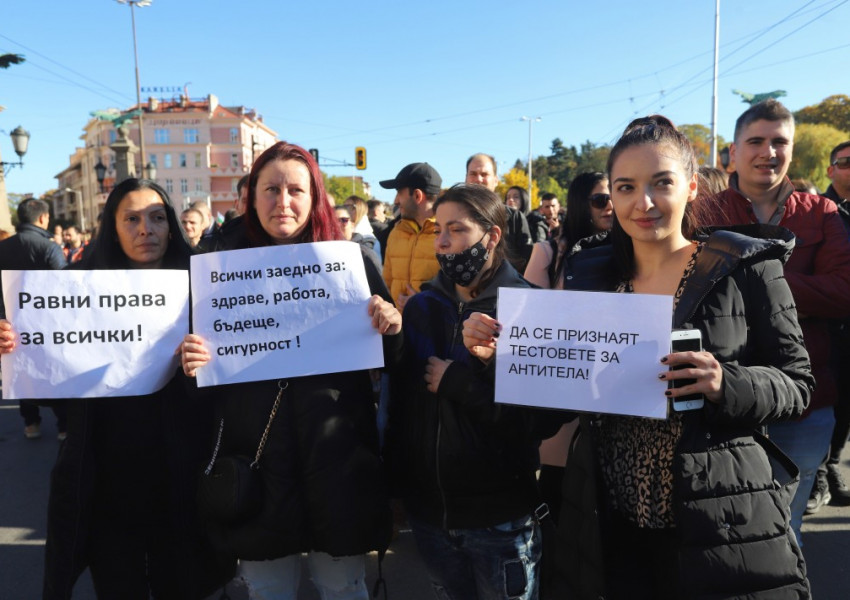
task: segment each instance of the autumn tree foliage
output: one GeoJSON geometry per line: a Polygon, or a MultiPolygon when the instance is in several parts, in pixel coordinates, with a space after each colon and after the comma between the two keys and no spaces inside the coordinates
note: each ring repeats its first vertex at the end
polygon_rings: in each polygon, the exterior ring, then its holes
{"type": "Polygon", "coordinates": [[[822,192],[829,186],[829,180],[826,173],[832,148],[843,142],[848,140],[848,134],[828,124],[815,124],[803,123],[797,125],[794,140],[793,157],[788,172],[788,176],[793,179],[799,178],[811,180],[822,192]]]}
{"type": "Polygon", "coordinates": [[[805,107],[794,113],[795,118],[798,124],[822,124],[829,125],[838,130],[844,132],[846,139],[850,134],[850,96],[840,94],[830,96],[817,104],[805,107]]]}

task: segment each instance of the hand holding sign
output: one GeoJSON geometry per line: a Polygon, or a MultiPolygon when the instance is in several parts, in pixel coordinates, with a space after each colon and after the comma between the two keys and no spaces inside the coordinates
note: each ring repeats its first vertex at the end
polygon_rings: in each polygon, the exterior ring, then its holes
{"type": "Polygon", "coordinates": [[[7,320],[3,319],[0,322],[0,354],[6,354],[12,351],[15,346],[15,338],[12,326],[7,320]]]}
{"type": "Polygon", "coordinates": [[[475,312],[464,322],[462,332],[464,345],[470,353],[486,364],[491,361],[496,351],[496,338],[500,336],[501,326],[497,320],[483,313],[475,312]]]}

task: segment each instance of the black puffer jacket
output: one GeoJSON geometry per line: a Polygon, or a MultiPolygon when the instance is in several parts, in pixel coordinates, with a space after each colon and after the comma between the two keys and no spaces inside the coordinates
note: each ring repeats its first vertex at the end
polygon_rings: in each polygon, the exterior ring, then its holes
{"type": "MultiPolygon", "coordinates": [[[[806,406],[814,384],[791,293],[782,276],[782,262],[793,247],[793,235],[779,227],[750,226],[736,229],[754,235],[759,233],[772,239],[755,239],[730,231],[714,231],[708,238],[673,316],[673,328],[698,328],[702,331],[704,347],[718,358],[724,368],[724,400],[718,404],[707,402],[703,410],[684,413],[683,432],[674,457],[674,512],[679,541],[680,598],[745,598],[749,599],[808,598],[810,594],[803,557],[789,528],[789,504],[796,486],[797,468],[777,448],[754,431],[764,423],[800,416],[806,406]]],[[[556,558],[555,598],[592,599],[605,598],[604,538],[600,532],[606,522],[597,458],[592,436],[585,433],[598,422],[596,416],[584,415],[566,467],[556,558]]],[[[574,253],[565,282],[570,289],[614,290],[610,245],[574,253]]]]}
{"type": "MultiPolygon", "coordinates": [[[[248,521],[230,526],[209,524],[209,531],[217,547],[245,560],[267,560],[307,551],[321,551],[336,556],[356,555],[387,548],[391,534],[391,519],[382,464],[379,458],[376,415],[368,371],[356,371],[285,379],[287,386],[260,462],[260,470],[265,490],[264,503],[260,513],[248,521]]],[[[216,401],[217,417],[224,418],[220,455],[254,456],[278,391],[278,380],[219,386],[204,391],[216,401]]],[[[214,246],[218,251],[249,247],[240,220],[232,221],[222,228],[214,246]]],[[[370,260],[364,260],[370,290],[390,300],[380,274],[370,260]]],[[[384,337],[384,352],[390,354],[397,353],[401,340],[400,335],[384,337]]]]}
{"type": "Polygon", "coordinates": [[[394,367],[392,382],[392,397],[386,452],[398,490],[412,516],[442,528],[480,528],[502,523],[531,513],[539,503],[534,475],[537,465],[539,439],[555,433],[535,431],[538,410],[494,404],[492,372],[471,356],[462,343],[462,323],[475,311],[495,316],[498,287],[531,287],[508,262],[503,262],[491,281],[478,297],[468,303],[457,301],[453,284],[441,274],[423,286],[423,291],[411,297],[405,306],[403,324],[405,350],[402,362],[394,367]],[[453,361],[444,374],[437,394],[428,391],[424,379],[425,367],[430,356],[453,361]]]}

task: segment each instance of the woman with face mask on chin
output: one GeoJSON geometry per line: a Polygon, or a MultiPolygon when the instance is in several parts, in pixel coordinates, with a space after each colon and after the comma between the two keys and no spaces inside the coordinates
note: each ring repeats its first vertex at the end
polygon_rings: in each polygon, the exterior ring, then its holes
{"type": "Polygon", "coordinates": [[[458,184],[435,201],[436,232],[435,249],[441,272],[405,305],[403,330],[405,348],[401,364],[395,365],[386,452],[415,537],[438,597],[456,600],[500,598],[534,599],[538,598],[537,565],[541,552],[541,532],[532,514],[539,503],[534,477],[538,443],[527,428],[531,411],[494,403],[492,373],[464,348],[462,337],[463,322],[472,314],[495,315],[498,287],[529,287],[504,257],[505,207],[498,196],[483,186],[458,184]]]}
{"type": "MultiPolygon", "coordinates": [[[[233,576],[235,561],[215,554],[200,525],[194,501],[198,469],[208,455],[207,442],[212,425],[212,406],[187,396],[178,376],[162,389],[150,395],[62,400],[68,408],[68,434],[60,449],[52,474],[49,500],[43,600],[69,600],[78,577],[88,567],[99,600],[154,598],[201,600],[233,576]]],[[[100,230],[82,260],[69,267],[76,270],[139,269],[188,269],[192,251],[166,191],[151,180],[130,178],[117,185],[107,197],[100,230]]],[[[14,349],[11,324],[0,320],[0,353],[14,349]]]]}
{"type": "MultiPolygon", "coordinates": [[[[365,553],[385,550],[390,541],[392,522],[379,452],[375,409],[369,375],[366,370],[224,385],[205,389],[203,393],[216,406],[217,416],[223,419],[220,454],[254,456],[276,398],[280,398],[279,408],[268,430],[268,442],[258,463],[264,490],[261,510],[254,515],[229,523],[211,522],[207,525],[216,546],[240,559],[240,569],[253,600],[293,600],[298,597],[302,553],[306,553],[311,579],[323,600],[369,600],[365,580],[365,553]]],[[[246,213],[223,228],[215,244],[216,251],[339,240],[345,239],[333,207],[328,201],[317,163],[304,148],[280,141],[263,152],[254,163],[249,177],[246,213]]],[[[392,304],[378,268],[364,257],[365,274],[373,294],[363,314],[383,336],[385,356],[396,353],[395,340],[400,345],[401,316],[392,304]]],[[[182,350],[184,372],[191,377],[214,358],[199,332],[185,337],[182,350]]],[[[333,367],[333,355],[327,355],[328,366],[333,367]]],[[[281,308],[280,319],[289,318],[281,308]]]]}

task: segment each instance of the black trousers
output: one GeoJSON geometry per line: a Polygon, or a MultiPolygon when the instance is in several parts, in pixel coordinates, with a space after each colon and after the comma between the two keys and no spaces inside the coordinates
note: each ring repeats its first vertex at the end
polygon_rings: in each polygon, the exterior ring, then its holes
{"type": "MultiPolygon", "coordinates": [[[[26,426],[41,423],[40,409],[38,404],[33,400],[19,400],[19,411],[24,420],[26,426]]],[[[49,404],[52,410],[56,416],[57,420],[57,430],[60,432],[66,432],[67,421],[65,400],[49,404]]]]}

